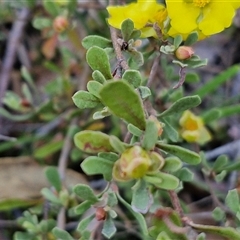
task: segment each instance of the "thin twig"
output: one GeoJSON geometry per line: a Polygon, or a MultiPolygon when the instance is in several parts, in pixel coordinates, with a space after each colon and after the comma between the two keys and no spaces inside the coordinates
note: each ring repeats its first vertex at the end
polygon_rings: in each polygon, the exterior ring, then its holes
{"type": "Polygon", "coordinates": [[[150,87],[152,84],[154,80],[155,79],[159,64],[160,56],[159,54],[154,60],[150,73],[149,78],[147,83],[147,87],[150,87]]]}
{"type": "Polygon", "coordinates": [[[169,193],[172,204],[174,208],[181,218],[185,217],[184,216],[183,210],[180,203],[177,193],[174,190],[170,190],[168,191],[169,193]]]}
{"type": "Polygon", "coordinates": [[[5,54],[2,65],[2,67],[0,75],[0,106],[2,106],[2,100],[4,96],[6,89],[7,89],[11,71],[16,55],[16,54],[21,37],[24,32],[23,30],[25,26],[30,13],[30,12],[28,8],[22,8],[20,12],[17,19],[14,23],[7,42],[7,46],[5,54]]]}
{"type": "MultiPolygon", "coordinates": [[[[130,68],[129,67],[122,53],[122,52],[121,48],[117,40],[118,38],[117,34],[117,30],[113,27],[110,26],[110,32],[113,46],[116,56],[118,63],[118,71],[116,73],[115,78],[120,79],[122,75],[122,69],[126,70],[130,68]]],[[[110,0],[109,3],[109,5],[114,5],[114,1],[112,0],[110,0]]]]}

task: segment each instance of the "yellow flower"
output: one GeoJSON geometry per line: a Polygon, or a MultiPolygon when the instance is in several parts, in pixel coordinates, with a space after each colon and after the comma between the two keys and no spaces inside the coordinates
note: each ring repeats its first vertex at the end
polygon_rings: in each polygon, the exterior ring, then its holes
{"type": "Polygon", "coordinates": [[[145,27],[147,23],[153,23],[157,22],[160,27],[162,28],[163,26],[163,22],[166,20],[167,16],[167,12],[165,6],[154,1],[142,0],[138,0],[137,2],[122,6],[111,6],[107,7],[107,10],[110,16],[108,19],[108,23],[112,26],[116,28],[120,29],[122,24],[124,20],[129,19],[131,19],[134,23],[135,30],[136,29],[138,29],[142,31],[142,37],[146,37],[155,36],[157,35],[152,27],[145,27]]]}
{"type": "Polygon", "coordinates": [[[220,1],[218,0],[166,0],[166,3],[169,17],[171,20],[171,25],[175,30],[181,34],[188,34],[195,30],[200,31],[203,35],[207,36],[218,33],[222,31],[226,28],[230,26],[233,18],[235,14],[235,10],[240,6],[240,0],[231,1],[231,0],[220,1]]]}
{"type": "Polygon", "coordinates": [[[188,110],[184,112],[179,122],[181,127],[182,127],[181,132],[181,136],[188,142],[196,142],[200,144],[204,144],[209,141],[211,140],[211,136],[209,132],[204,125],[203,120],[199,117],[195,115],[191,112],[188,110]]]}

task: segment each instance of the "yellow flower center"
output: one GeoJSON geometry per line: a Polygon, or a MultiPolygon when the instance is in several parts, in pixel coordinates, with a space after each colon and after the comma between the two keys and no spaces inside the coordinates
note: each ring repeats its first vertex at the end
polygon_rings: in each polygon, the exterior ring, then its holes
{"type": "Polygon", "coordinates": [[[187,3],[192,3],[195,7],[202,8],[206,6],[211,0],[183,0],[187,3]]]}
{"type": "Polygon", "coordinates": [[[185,126],[185,129],[192,131],[197,130],[198,129],[198,125],[197,121],[190,118],[191,119],[186,120],[188,121],[186,122],[184,128],[185,126]]]}
{"type": "Polygon", "coordinates": [[[159,10],[154,17],[153,17],[156,22],[160,25],[166,20],[167,16],[168,12],[167,14],[167,9],[161,9],[163,10],[159,10]]]}
{"type": "Polygon", "coordinates": [[[211,1],[209,0],[193,0],[193,4],[197,7],[202,8],[206,6],[204,5],[206,5],[211,1]]]}

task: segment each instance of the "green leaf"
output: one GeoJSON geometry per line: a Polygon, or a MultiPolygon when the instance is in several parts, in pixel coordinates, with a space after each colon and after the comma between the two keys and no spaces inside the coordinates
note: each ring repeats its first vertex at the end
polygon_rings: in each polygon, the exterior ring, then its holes
{"type": "Polygon", "coordinates": [[[141,85],[142,79],[141,75],[139,71],[130,69],[131,70],[126,70],[123,75],[122,77],[124,81],[125,80],[131,85],[135,88],[137,88],[141,85]]]}
{"type": "Polygon", "coordinates": [[[220,155],[216,160],[213,165],[213,168],[212,169],[216,172],[218,172],[225,169],[223,168],[228,164],[229,160],[228,162],[228,157],[225,155],[220,155]]]}
{"type": "Polygon", "coordinates": [[[55,227],[52,231],[53,235],[59,240],[74,240],[74,239],[68,232],[57,227],[55,227]]]}
{"type": "Polygon", "coordinates": [[[27,120],[33,117],[35,113],[32,112],[30,113],[25,114],[17,115],[14,114],[14,115],[10,113],[6,110],[4,108],[0,108],[0,115],[6,117],[8,119],[12,120],[16,122],[23,121],[27,120]]]}
{"type": "Polygon", "coordinates": [[[121,28],[122,36],[124,40],[124,41],[128,42],[130,39],[132,33],[134,29],[134,24],[132,20],[130,19],[126,19],[126,21],[125,19],[121,25],[121,28]]]}
{"type": "Polygon", "coordinates": [[[167,118],[161,118],[161,122],[165,123],[164,124],[163,131],[164,135],[165,133],[169,139],[173,142],[177,142],[179,138],[179,134],[178,133],[168,121],[167,118]]]}
{"type": "Polygon", "coordinates": [[[110,161],[103,158],[101,158],[94,156],[92,156],[87,158],[81,163],[81,167],[84,172],[88,175],[91,175],[102,174],[104,178],[106,181],[110,181],[112,178],[112,171],[114,163],[110,161]]]}
{"type": "Polygon", "coordinates": [[[195,31],[191,33],[190,33],[187,38],[184,42],[185,47],[186,46],[190,46],[196,42],[197,42],[198,38],[198,33],[199,32],[195,31]]]}
{"type": "Polygon", "coordinates": [[[97,70],[95,70],[92,74],[93,79],[98,82],[102,84],[106,83],[106,79],[105,78],[101,72],[97,70]]]}
{"type": "Polygon", "coordinates": [[[33,234],[26,232],[15,232],[14,235],[14,240],[24,240],[22,239],[27,240],[32,240],[33,238],[33,234]]]}
{"type": "Polygon", "coordinates": [[[175,157],[169,157],[165,159],[165,163],[162,169],[162,171],[167,172],[175,172],[181,168],[182,166],[182,162],[179,158],[175,157]]]}
{"type": "Polygon", "coordinates": [[[153,174],[150,175],[150,174],[146,176],[148,178],[145,180],[155,185],[156,187],[169,190],[173,190],[177,188],[179,184],[179,179],[174,176],[170,174],[162,172],[158,172],[153,174]],[[152,179],[154,181],[151,181],[151,177],[152,179]]]}
{"type": "Polygon", "coordinates": [[[102,119],[106,117],[111,115],[111,113],[109,111],[108,107],[104,107],[103,110],[95,112],[93,115],[93,119],[95,120],[102,119]]]}
{"type": "Polygon", "coordinates": [[[102,153],[98,153],[98,157],[106,159],[113,162],[117,161],[119,159],[119,155],[118,154],[109,152],[110,153],[106,152],[100,152],[102,153]]]}
{"type": "Polygon", "coordinates": [[[147,120],[146,127],[143,137],[142,143],[142,147],[148,151],[148,150],[152,150],[155,146],[156,143],[158,139],[158,129],[155,122],[150,120],[147,120]]]}
{"type": "Polygon", "coordinates": [[[156,240],[172,240],[165,231],[161,231],[157,237],[156,240]]]}
{"type": "Polygon", "coordinates": [[[110,141],[110,137],[106,134],[103,133],[99,131],[84,130],[74,135],[74,142],[77,147],[81,150],[85,152],[90,153],[109,152],[114,152],[114,148],[111,146],[110,141]]]}
{"type": "Polygon", "coordinates": [[[86,200],[92,203],[93,204],[99,201],[97,197],[95,195],[92,189],[88,186],[84,184],[78,184],[74,186],[73,190],[75,194],[83,200],[85,201],[86,200]]]}
{"type": "Polygon", "coordinates": [[[139,212],[144,214],[147,213],[152,203],[152,199],[151,198],[150,193],[147,187],[147,183],[142,179],[139,179],[136,184],[132,187],[132,200],[131,205],[132,207],[135,212],[139,212]]]}
{"type": "Polygon", "coordinates": [[[219,117],[223,118],[231,116],[237,114],[239,115],[240,111],[240,104],[235,104],[237,105],[228,106],[219,108],[220,112],[221,110],[221,116],[219,117]]]}
{"type": "Polygon", "coordinates": [[[204,123],[210,124],[209,123],[218,119],[222,116],[222,112],[221,110],[217,108],[212,108],[214,109],[211,109],[207,111],[202,115],[201,116],[202,120],[203,118],[204,123]]]}
{"type": "Polygon", "coordinates": [[[50,183],[59,193],[62,188],[62,185],[61,180],[59,175],[58,170],[56,167],[52,167],[51,165],[51,167],[47,167],[46,171],[45,169],[45,174],[47,178],[49,183],[50,183]]]}
{"type": "Polygon", "coordinates": [[[220,182],[223,181],[223,180],[226,176],[227,175],[227,171],[225,170],[222,171],[218,174],[214,176],[214,178],[216,182],[220,182]]]}
{"type": "Polygon", "coordinates": [[[100,83],[96,81],[88,81],[87,86],[87,90],[93,95],[98,98],[100,98],[99,93],[103,85],[100,83]]]}
{"type": "Polygon", "coordinates": [[[185,82],[190,83],[195,83],[199,82],[200,79],[198,74],[193,72],[189,73],[187,73],[185,78],[185,82]]]}
{"type": "Polygon", "coordinates": [[[133,215],[138,222],[141,229],[141,231],[143,235],[144,238],[145,236],[145,239],[149,236],[148,229],[145,219],[142,214],[139,213],[134,211],[133,210],[130,204],[123,199],[118,192],[116,194],[119,200],[133,215]]]}
{"type": "Polygon", "coordinates": [[[206,238],[206,234],[202,232],[203,233],[201,233],[197,236],[196,240],[205,240],[206,238]]]}
{"type": "Polygon", "coordinates": [[[108,198],[107,205],[112,208],[113,207],[117,205],[118,201],[115,193],[113,192],[108,192],[108,198]]]}
{"type": "Polygon", "coordinates": [[[119,81],[110,81],[106,84],[105,84],[100,92],[101,99],[103,103],[104,104],[110,109],[112,113],[119,117],[136,126],[141,129],[145,129],[145,126],[146,122],[142,102],[139,96],[130,85],[125,82],[121,80],[117,80],[119,81]]]}
{"type": "Polygon", "coordinates": [[[78,108],[82,109],[89,108],[93,108],[97,106],[100,102],[98,98],[97,98],[93,95],[90,93],[86,91],[80,90],[75,93],[72,98],[74,103],[78,108]]]}
{"type": "Polygon", "coordinates": [[[239,197],[237,189],[232,189],[234,190],[229,190],[225,200],[226,205],[228,206],[231,211],[236,212],[239,210],[239,197]]]}
{"type": "Polygon", "coordinates": [[[112,147],[113,147],[115,151],[121,154],[121,153],[125,151],[126,147],[126,144],[120,141],[117,137],[113,136],[110,136],[110,143],[112,147]]]}
{"type": "Polygon", "coordinates": [[[57,152],[61,149],[62,149],[64,142],[63,140],[55,142],[50,142],[36,149],[34,153],[34,157],[38,159],[41,159],[46,158],[46,157],[51,155],[52,154],[57,152]]]}
{"type": "Polygon", "coordinates": [[[213,218],[217,221],[223,221],[224,218],[225,220],[225,213],[221,208],[217,207],[212,211],[212,214],[213,218]]]}
{"type": "Polygon", "coordinates": [[[45,28],[48,28],[52,26],[52,20],[50,18],[44,17],[35,17],[33,20],[33,27],[39,30],[41,30],[45,28]]]}
{"type": "Polygon", "coordinates": [[[237,65],[235,65],[229,68],[225,71],[224,71],[219,75],[211,79],[207,82],[200,88],[199,87],[195,93],[196,94],[198,95],[202,98],[206,96],[210,96],[210,94],[220,86],[223,84],[238,73],[240,69],[240,67],[237,65]]]}
{"type": "Polygon", "coordinates": [[[58,16],[60,14],[60,10],[59,6],[53,1],[45,0],[43,1],[43,5],[46,11],[47,10],[51,15],[55,16],[58,16]]]}
{"type": "Polygon", "coordinates": [[[141,31],[139,30],[135,30],[137,29],[133,30],[131,36],[130,35],[129,39],[138,39],[141,35],[141,31]]]}
{"type": "Polygon", "coordinates": [[[144,99],[150,96],[152,95],[150,94],[152,94],[150,89],[148,87],[144,86],[141,86],[138,88],[141,98],[144,99]]]}
{"type": "Polygon", "coordinates": [[[178,100],[174,103],[166,110],[157,116],[160,117],[164,117],[169,116],[175,114],[177,114],[194,107],[198,106],[201,102],[201,100],[199,96],[195,95],[196,96],[190,96],[184,97],[178,100]]]}
{"type": "Polygon", "coordinates": [[[115,234],[117,230],[115,226],[112,218],[111,217],[107,217],[107,218],[104,222],[103,226],[102,233],[107,239],[109,239],[115,234]]]}
{"type": "Polygon", "coordinates": [[[176,50],[178,47],[179,47],[183,40],[182,36],[180,35],[176,35],[178,36],[174,37],[174,43],[173,44],[176,50]]]}
{"type": "Polygon", "coordinates": [[[95,47],[92,47],[88,50],[86,55],[86,59],[89,65],[92,69],[93,70],[98,70],[103,74],[106,79],[112,79],[111,69],[110,66],[108,56],[104,50],[98,47],[94,46],[95,47]]]}
{"type": "Polygon", "coordinates": [[[182,181],[187,182],[191,182],[194,178],[194,174],[187,168],[183,168],[181,169],[176,173],[174,174],[182,181]]]}
{"type": "Polygon", "coordinates": [[[82,40],[82,44],[85,49],[88,49],[95,46],[102,48],[112,47],[112,43],[109,39],[96,35],[91,35],[87,36],[82,40]]]}
{"type": "Polygon", "coordinates": [[[0,200],[0,211],[12,211],[13,209],[26,208],[34,205],[39,204],[39,200],[37,199],[30,200],[16,199],[3,199],[5,200],[0,200]]]}
{"type": "Polygon", "coordinates": [[[196,153],[187,149],[183,148],[179,146],[166,144],[158,142],[158,144],[157,144],[160,149],[178,157],[184,162],[189,163],[187,164],[195,165],[200,163],[201,161],[201,160],[200,156],[196,153]]]}
{"type": "Polygon", "coordinates": [[[143,133],[143,131],[131,124],[127,124],[129,125],[127,127],[129,132],[135,136],[140,137],[143,133]]]}
{"type": "MultiPolygon", "coordinates": [[[[131,61],[135,63],[138,67],[142,66],[144,64],[144,60],[143,55],[141,52],[137,51],[133,51],[129,52],[131,55],[131,61]]],[[[129,60],[130,62],[130,59],[129,60]]]]}
{"type": "Polygon", "coordinates": [[[61,201],[51,190],[47,188],[43,188],[41,191],[41,194],[47,199],[52,202],[57,204],[61,204],[61,201]]]}
{"type": "Polygon", "coordinates": [[[92,206],[92,202],[90,201],[85,201],[83,202],[74,208],[74,212],[78,215],[80,215],[84,213],[92,206]]]}
{"type": "Polygon", "coordinates": [[[92,220],[95,216],[95,214],[94,214],[92,215],[91,215],[87,217],[80,221],[78,225],[77,229],[83,236],[83,234],[87,229],[88,226],[92,220]]]}

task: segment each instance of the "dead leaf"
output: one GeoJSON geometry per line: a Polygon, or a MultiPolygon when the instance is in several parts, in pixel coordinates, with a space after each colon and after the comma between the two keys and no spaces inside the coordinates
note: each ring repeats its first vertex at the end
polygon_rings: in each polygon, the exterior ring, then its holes
{"type": "MultiPolygon", "coordinates": [[[[0,158],[0,202],[8,199],[12,199],[29,200],[42,198],[41,197],[40,189],[50,186],[45,176],[44,171],[47,166],[42,166],[37,163],[31,157],[27,157],[5,158],[0,158]]],[[[84,176],[72,170],[67,169],[66,174],[66,179],[65,186],[70,187],[75,185],[79,183],[88,184],[84,176]]]]}

